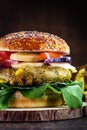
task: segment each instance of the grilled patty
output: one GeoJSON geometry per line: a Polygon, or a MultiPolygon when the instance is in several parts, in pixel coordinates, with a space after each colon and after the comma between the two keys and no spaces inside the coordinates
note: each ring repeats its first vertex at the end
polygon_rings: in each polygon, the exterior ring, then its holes
{"type": "Polygon", "coordinates": [[[22,86],[26,86],[26,85],[30,86],[35,84],[36,85],[43,83],[52,83],[58,81],[62,82],[65,81],[70,80],[70,79],[72,75],[70,70],[64,68],[58,67],[47,66],[37,67],[31,67],[31,66],[29,67],[25,66],[18,69],[6,68],[0,70],[0,82],[8,83],[12,85],[22,86]]]}

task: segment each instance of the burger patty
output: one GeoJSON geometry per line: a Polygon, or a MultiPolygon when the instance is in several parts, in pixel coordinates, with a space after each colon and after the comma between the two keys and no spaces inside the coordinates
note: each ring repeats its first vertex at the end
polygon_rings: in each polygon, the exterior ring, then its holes
{"type": "Polygon", "coordinates": [[[37,67],[33,66],[35,67],[23,66],[25,67],[22,67],[18,69],[9,68],[5,68],[0,70],[0,82],[8,83],[12,85],[21,86],[31,86],[35,84],[36,85],[43,83],[51,83],[59,81],[61,82],[65,81],[70,80],[70,79],[72,75],[70,70],[64,68],[58,67],[47,66],[37,67]]]}

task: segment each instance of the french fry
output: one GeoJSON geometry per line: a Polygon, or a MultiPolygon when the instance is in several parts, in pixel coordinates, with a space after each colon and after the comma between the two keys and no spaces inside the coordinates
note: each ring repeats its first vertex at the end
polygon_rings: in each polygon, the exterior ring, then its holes
{"type": "Polygon", "coordinates": [[[83,101],[86,102],[87,102],[87,64],[77,67],[77,72],[74,76],[74,80],[78,81],[83,83],[82,89],[83,97],[83,101]]]}
{"type": "Polygon", "coordinates": [[[86,68],[81,68],[83,69],[80,69],[77,73],[75,77],[75,81],[82,82],[83,83],[82,88],[82,93],[85,89],[85,81],[84,74],[86,70],[84,69],[86,68]]]}

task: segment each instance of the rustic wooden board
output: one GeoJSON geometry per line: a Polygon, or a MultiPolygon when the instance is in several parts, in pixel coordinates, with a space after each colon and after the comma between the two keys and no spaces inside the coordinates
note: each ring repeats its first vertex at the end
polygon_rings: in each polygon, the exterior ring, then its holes
{"type": "Polygon", "coordinates": [[[1,110],[0,113],[0,122],[25,122],[40,121],[47,121],[62,120],[75,118],[84,117],[82,116],[87,116],[87,103],[84,103],[82,107],[83,108],[75,109],[70,109],[69,107],[65,106],[64,106],[57,108],[37,108],[21,109],[13,109],[1,110]]]}

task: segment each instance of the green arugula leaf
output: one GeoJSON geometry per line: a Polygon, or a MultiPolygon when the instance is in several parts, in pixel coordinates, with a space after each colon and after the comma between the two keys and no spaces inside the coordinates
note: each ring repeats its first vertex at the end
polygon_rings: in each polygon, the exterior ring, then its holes
{"type": "Polygon", "coordinates": [[[53,87],[49,84],[48,86],[48,90],[49,88],[53,93],[60,94],[61,94],[61,91],[58,90],[53,87]]]}
{"type": "Polygon", "coordinates": [[[44,95],[44,91],[48,88],[49,84],[47,83],[45,84],[43,84],[36,88],[30,89],[32,90],[26,90],[28,91],[24,90],[20,90],[23,95],[24,96],[28,98],[39,98],[44,95]]]}
{"type": "Polygon", "coordinates": [[[8,88],[8,85],[4,84],[5,83],[0,83],[0,89],[7,88],[8,88]]]}
{"type": "Polygon", "coordinates": [[[75,82],[71,81],[70,82],[60,83],[62,82],[57,82],[52,84],[46,83],[43,84],[37,87],[35,86],[30,87],[26,86],[24,87],[12,86],[14,87],[9,86],[6,84],[0,83],[0,109],[2,109],[7,108],[9,100],[12,96],[14,92],[18,91],[17,90],[21,92],[23,95],[24,96],[27,98],[39,98],[43,96],[45,94],[46,90],[50,90],[52,92],[57,95],[62,94],[65,102],[70,108],[78,108],[82,106],[82,83],[81,83],[74,81],[75,82]]]}
{"type": "Polygon", "coordinates": [[[81,87],[77,84],[72,84],[74,85],[69,86],[71,85],[64,87],[60,88],[65,102],[70,108],[74,108],[74,109],[78,108],[82,106],[82,91],[81,87]]]}
{"type": "Polygon", "coordinates": [[[8,103],[13,94],[14,93],[8,93],[10,94],[6,94],[2,96],[0,96],[0,110],[5,109],[9,108],[8,107],[8,103]]]}
{"type": "Polygon", "coordinates": [[[23,95],[24,96],[28,98],[39,98],[43,96],[45,91],[48,89],[54,93],[59,94],[61,94],[61,92],[49,85],[51,84],[48,83],[44,83],[46,84],[43,84],[36,88],[34,88],[30,90],[20,90],[23,95]]]}

